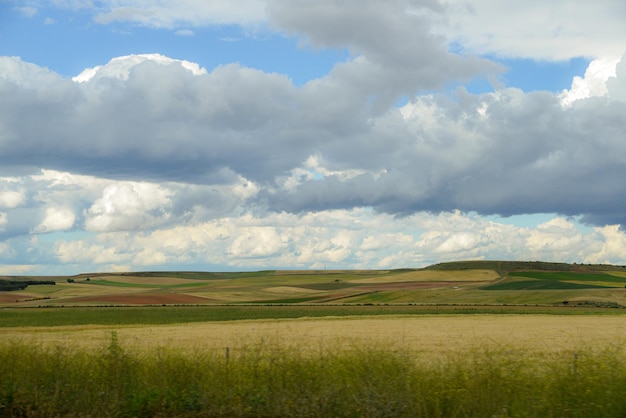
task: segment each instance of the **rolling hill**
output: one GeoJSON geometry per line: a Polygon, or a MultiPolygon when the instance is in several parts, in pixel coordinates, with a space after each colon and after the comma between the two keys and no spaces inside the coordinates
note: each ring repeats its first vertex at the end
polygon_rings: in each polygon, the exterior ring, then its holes
{"type": "Polygon", "coordinates": [[[526,261],[487,261],[479,260],[436,264],[420,269],[368,270],[272,270],[252,272],[161,272],[97,273],[81,274],[68,277],[0,277],[0,281],[37,283],[43,281],[47,284],[29,284],[26,288],[12,291],[0,291],[0,307],[57,306],[164,305],[247,304],[451,304],[523,305],[527,304],[550,305],[587,305],[611,307],[626,307],[626,266],[591,265],[526,261]]]}

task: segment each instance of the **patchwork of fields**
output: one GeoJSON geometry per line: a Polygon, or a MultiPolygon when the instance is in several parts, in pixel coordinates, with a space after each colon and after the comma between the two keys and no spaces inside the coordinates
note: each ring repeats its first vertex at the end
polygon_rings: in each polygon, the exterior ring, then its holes
{"type": "Polygon", "coordinates": [[[55,285],[30,285],[25,290],[0,292],[0,306],[24,307],[55,306],[170,305],[242,304],[454,304],[537,304],[544,305],[590,303],[599,306],[626,306],[626,269],[616,266],[583,266],[542,263],[466,262],[438,265],[423,269],[340,271],[272,271],[217,273],[203,272],[164,272],[84,274],[70,277],[54,277],[55,285]]]}

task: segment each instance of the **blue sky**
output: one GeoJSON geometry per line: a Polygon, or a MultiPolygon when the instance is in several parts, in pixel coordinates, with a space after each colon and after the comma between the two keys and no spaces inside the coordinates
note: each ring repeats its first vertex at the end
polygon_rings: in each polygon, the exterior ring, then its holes
{"type": "MultiPolygon", "coordinates": [[[[49,8],[26,11],[21,10],[17,3],[5,2],[0,4],[2,31],[0,54],[10,56],[18,56],[25,60],[48,68],[66,77],[75,76],[86,68],[104,64],[114,57],[126,55],[158,53],[173,58],[195,62],[208,70],[227,63],[239,63],[245,66],[288,75],[296,85],[301,85],[312,79],[321,77],[328,73],[336,62],[345,60],[350,56],[346,48],[318,48],[302,45],[300,38],[272,32],[262,28],[247,29],[236,25],[216,25],[190,30],[190,34],[180,34],[176,31],[123,24],[109,26],[93,23],[89,13],[68,13],[64,9],[49,8]]],[[[507,68],[500,80],[507,86],[520,88],[525,91],[546,90],[557,92],[570,88],[573,77],[583,75],[591,59],[581,56],[559,61],[535,60],[528,58],[511,58],[486,55],[507,68]]],[[[493,88],[485,78],[478,78],[467,88],[476,93],[489,91],[493,88]]]]}
{"type": "Polygon", "coordinates": [[[208,70],[227,63],[235,63],[269,72],[276,72],[289,75],[297,85],[326,74],[336,62],[346,59],[348,55],[346,49],[319,49],[298,46],[298,39],[258,28],[248,30],[237,25],[213,26],[193,29],[193,34],[179,34],[175,31],[158,28],[149,28],[123,24],[110,26],[91,23],[89,14],[71,14],[59,9],[44,9],[31,16],[25,14],[10,3],[2,3],[2,40],[0,46],[2,55],[16,55],[27,61],[46,67],[64,76],[73,77],[86,68],[104,64],[112,58],[125,55],[158,53],[173,58],[195,62],[208,70]],[[50,18],[55,23],[45,23],[50,18]]]}
{"type": "Polygon", "coordinates": [[[123,270],[242,270],[276,268],[400,268],[460,259],[529,259],[626,264],[624,198],[626,111],[626,31],[622,23],[626,11],[618,1],[572,9],[566,1],[517,3],[492,0],[437,2],[293,2],[274,0],[161,2],[151,5],[139,1],[57,2],[0,0],[0,115],[0,274],[70,274],[86,271],[123,270]]]}

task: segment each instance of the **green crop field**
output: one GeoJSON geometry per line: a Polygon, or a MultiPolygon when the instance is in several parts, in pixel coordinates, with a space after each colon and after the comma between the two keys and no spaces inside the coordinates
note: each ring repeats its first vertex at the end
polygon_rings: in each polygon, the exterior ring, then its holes
{"type": "Polygon", "coordinates": [[[513,277],[521,277],[532,278],[542,280],[578,281],[589,282],[601,282],[605,283],[608,282],[623,285],[626,281],[626,277],[616,276],[612,274],[596,273],[563,272],[525,271],[527,272],[512,272],[508,274],[513,277]]]}
{"type": "Polygon", "coordinates": [[[485,290],[544,290],[581,289],[579,290],[588,289],[598,289],[607,288],[607,286],[566,282],[555,280],[550,280],[542,279],[540,280],[519,280],[499,283],[482,287],[485,290]]]}

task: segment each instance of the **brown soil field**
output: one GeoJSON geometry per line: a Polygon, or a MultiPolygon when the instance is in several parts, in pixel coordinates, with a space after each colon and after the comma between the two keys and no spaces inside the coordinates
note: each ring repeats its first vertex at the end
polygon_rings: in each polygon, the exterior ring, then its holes
{"type": "Polygon", "coordinates": [[[17,301],[22,301],[33,298],[34,296],[30,294],[26,294],[19,292],[10,292],[2,291],[4,292],[0,292],[0,304],[7,303],[14,303],[17,301]]]}
{"type": "Polygon", "coordinates": [[[573,354],[578,350],[597,350],[623,346],[626,341],[626,322],[622,316],[586,316],[526,314],[522,315],[445,315],[412,317],[394,316],[373,318],[367,317],[273,320],[254,320],[151,326],[84,326],[40,327],[10,328],[3,329],[3,338],[64,347],[105,348],[110,342],[112,330],[116,332],[121,345],[131,350],[171,349],[179,351],[212,350],[223,351],[227,347],[234,353],[262,343],[269,347],[318,352],[325,350],[375,345],[382,348],[405,350],[418,356],[422,355],[431,357],[457,355],[478,350],[504,351],[524,356],[573,354]]]}

